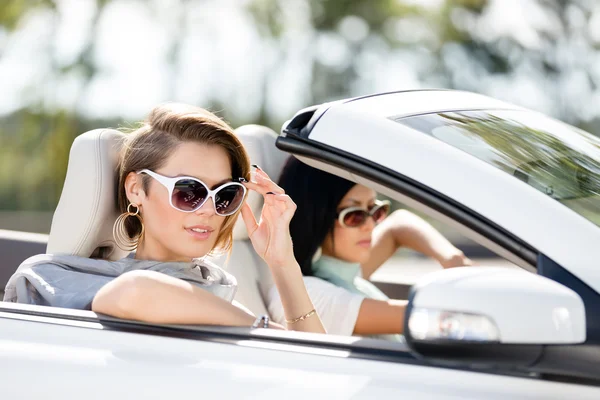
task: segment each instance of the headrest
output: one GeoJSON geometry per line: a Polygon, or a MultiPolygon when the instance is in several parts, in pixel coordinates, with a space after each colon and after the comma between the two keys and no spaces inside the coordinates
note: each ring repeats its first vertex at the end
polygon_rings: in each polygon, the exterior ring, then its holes
{"type": "Polygon", "coordinates": [[[128,254],[116,246],[112,234],[112,228],[118,213],[116,201],[117,197],[116,192],[118,179],[117,167],[119,154],[125,135],[118,131],[110,129],[97,129],[85,133],[77,137],[73,143],[70,152],[66,178],[58,205],[53,216],[47,249],[47,253],[75,255],[85,257],[95,257],[116,260],[124,257],[128,254]]]}
{"type": "MultiPolygon", "coordinates": [[[[234,131],[243,144],[249,155],[251,163],[259,165],[269,176],[274,182],[278,181],[287,158],[288,154],[276,148],[275,142],[278,135],[271,129],[267,127],[259,125],[244,125],[234,131]]],[[[263,201],[261,196],[254,192],[250,192],[247,200],[257,219],[259,218],[262,207],[263,201]]],[[[246,228],[240,215],[233,230],[234,240],[243,240],[248,238],[246,228]]]]}

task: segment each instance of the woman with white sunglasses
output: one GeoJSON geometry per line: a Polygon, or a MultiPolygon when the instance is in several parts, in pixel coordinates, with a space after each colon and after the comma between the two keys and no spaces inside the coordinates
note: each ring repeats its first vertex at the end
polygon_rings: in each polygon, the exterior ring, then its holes
{"type": "MultiPolygon", "coordinates": [[[[26,262],[9,281],[5,300],[66,307],[87,309],[117,317],[156,323],[185,324],[203,324],[269,327],[269,319],[265,316],[258,318],[232,304],[237,283],[234,277],[203,258],[209,254],[228,251],[232,244],[232,229],[240,211],[255,250],[269,266],[282,298],[289,329],[312,332],[326,332],[304,286],[300,268],[294,257],[288,224],[297,208],[290,197],[261,170],[257,169],[254,182],[250,182],[249,158],[242,144],[228,125],[216,116],[201,108],[177,104],[156,107],[142,126],[128,135],[124,144],[119,165],[118,205],[122,213],[114,224],[113,233],[116,244],[123,249],[132,252],[129,257],[115,262],[71,256],[48,255],[36,256],[26,262]],[[258,222],[245,200],[248,189],[264,196],[264,205],[258,222]]],[[[283,328],[274,322],[271,327],[283,328]]]]}
{"type": "MultiPolygon", "coordinates": [[[[385,335],[386,339],[397,340],[403,330],[406,301],[390,299],[367,279],[401,247],[411,248],[435,259],[444,267],[471,265],[471,261],[430,225],[416,215],[404,210],[397,211],[388,216],[390,203],[377,200],[375,190],[311,167],[291,157],[284,168],[279,184],[295,201],[297,209],[290,225],[295,255],[305,277],[305,285],[328,333],[343,335],[385,335]]],[[[283,323],[285,319],[278,290],[274,287],[269,294],[269,311],[274,320],[283,323]]]]}

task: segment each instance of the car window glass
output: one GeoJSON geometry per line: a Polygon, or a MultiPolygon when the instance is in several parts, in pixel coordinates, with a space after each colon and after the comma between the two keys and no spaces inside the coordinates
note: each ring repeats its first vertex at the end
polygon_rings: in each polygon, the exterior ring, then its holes
{"type": "Polygon", "coordinates": [[[423,132],[484,161],[504,171],[563,204],[594,223],[600,227],[600,139],[588,133],[533,112],[509,110],[469,111],[421,115],[414,117],[396,119],[397,122],[423,132]]]}

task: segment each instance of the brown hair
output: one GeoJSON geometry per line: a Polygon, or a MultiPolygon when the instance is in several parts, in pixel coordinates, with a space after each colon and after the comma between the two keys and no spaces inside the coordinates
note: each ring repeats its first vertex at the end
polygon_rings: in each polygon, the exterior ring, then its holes
{"type": "MultiPolygon", "coordinates": [[[[229,125],[212,113],[202,108],[178,103],[170,103],[155,107],[150,113],[147,119],[140,127],[129,134],[126,138],[122,149],[119,166],[118,206],[121,213],[126,212],[129,203],[124,186],[125,180],[129,173],[145,169],[156,170],[161,168],[180,143],[191,142],[222,147],[228,153],[233,178],[243,177],[249,180],[250,167],[249,158],[244,147],[229,125]]],[[[227,216],[217,237],[215,246],[211,251],[227,251],[231,249],[234,224],[240,211],[234,214],[227,216]]],[[[126,231],[130,238],[138,237],[142,230],[141,222],[136,218],[126,218],[125,223],[126,231]]],[[[142,184],[144,191],[148,193],[150,177],[144,174],[142,184]]]]}

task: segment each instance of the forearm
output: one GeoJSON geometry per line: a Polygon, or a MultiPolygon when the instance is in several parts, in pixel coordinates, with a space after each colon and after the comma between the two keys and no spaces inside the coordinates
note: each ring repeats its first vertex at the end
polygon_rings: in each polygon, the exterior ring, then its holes
{"type": "Polygon", "coordinates": [[[361,335],[392,334],[402,334],[403,332],[405,314],[407,301],[401,300],[389,300],[385,301],[370,299],[365,299],[362,303],[354,330],[354,334],[361,335]]]}
{"type": "Polygon", "coordinates": [[[93,311],[121,318],[137,320],[154,323],[226,325],[233,326],[250,326],[254,321],[254,317],[224,300],[188,282],[153,271],[137,271],[124,274],[104,286],[96,295],[92,304],[93,311]]]}
{"type": "MultiPolygon", "coordinates": [[[[295,259],[293,259],[288,263],[296,265],[275,266],[271,266],[271,271],[280,296],[286,320],[293,320],[308,313],[315,308],[307,292],[302,275],[301,270],[295,259]]],[[[327,333],[317,313],[303,320],[291,324],[287,324],[287,329],[292,330],[319,333],[327,333]]]]}
{"type": "Polygon", "coordinates": [[[436,260],[443,266],[447,266],[447,263],[458,256],[462,257],[462,252],[449,242],[445,237],[426,221],[414,214],[405,210],[394,213],[393,236],[398,247],[406,247],[421,253],[436,260]]]}
{"type": "Polygon", "coordinates": [[[242,217],[246,225],[249,237],[255,249],[260,256],[269,266],[282,301],[285,316],[287,320],[295,320],[299,317],[306,316],[306,318],[293,323],[288,323],[288,329],[319,333],[326,333],[317,313],[310,314],[314,307],[305,287],[300,267],[294,257],[293,248],[289,230],[289,223],[296,209],[296,205],[290,197],[286,195],[283,189],[270,180],[267,174],[257,167],[256,182],[244,182],[245,186],[264,195],[264,203],[259,224],[248,203],[244,204],[241,211],[242,217]]]}
{"type": "Polygon", "coordinates": [[[377,226],[373,232],[372,240],[372,244],[368,260],[361,264],[362,276],[366,279],[370,279],[371,275],[397,251],[399,244],[394,236],[393,225],[387,223],[385,220],[383,223],[377,226]]]}

